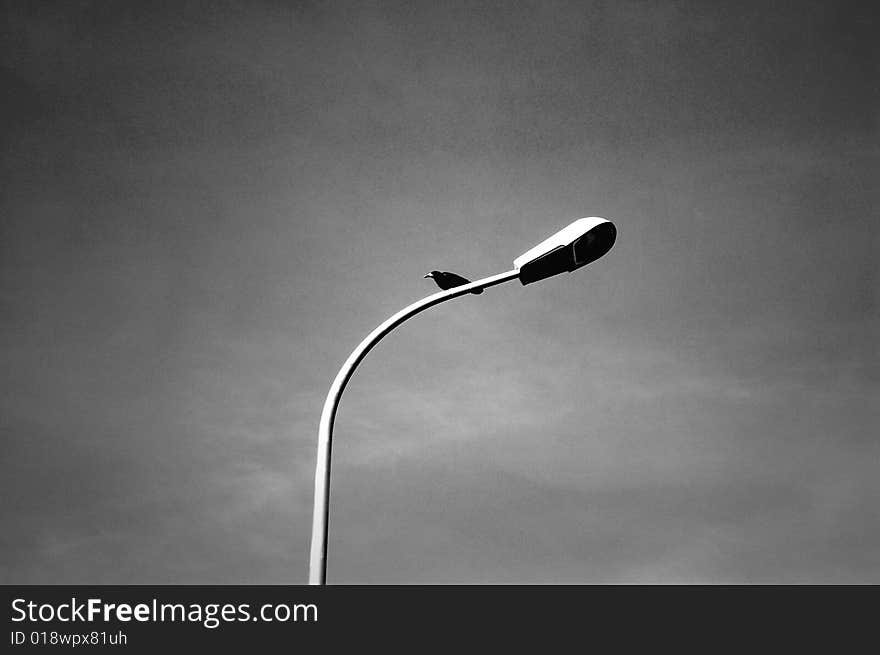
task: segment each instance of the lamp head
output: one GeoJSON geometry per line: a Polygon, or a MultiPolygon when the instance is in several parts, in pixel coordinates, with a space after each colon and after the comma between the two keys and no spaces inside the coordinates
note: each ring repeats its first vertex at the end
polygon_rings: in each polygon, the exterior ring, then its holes
{"type": "Polygon", "coordinates": [[[520,272],[520,280],[523,285],[529,284],[563,272],[576,270],[598,259],[610,250],[616,240],[616,228],[612,222],[598,217],[587,217],[575,221],[514,260],[514,265],[520,272]]]}

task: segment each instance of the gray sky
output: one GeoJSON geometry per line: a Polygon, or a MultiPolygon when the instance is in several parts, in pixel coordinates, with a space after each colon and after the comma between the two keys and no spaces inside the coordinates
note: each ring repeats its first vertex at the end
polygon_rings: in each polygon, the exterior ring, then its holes
{"type": "Polygon", "coordinates": [[[5,91],[0,238],[0,583],[305,583],[307,576],[316,431],[323,398],[340,364],[367,332],[403,306],[436,289],[421,275],[434,268],[479,277],[510,269],[513,258],[575,218],[596,214],[616,221],[619,241],[610,253],[588,268],[525,287],[515,282],[440,306],[407,323],[370,354],[347,389],[335,434],[329,577],[330,583],[441,583],[880,582],[877,156],[877,25],[860,5],[837,2],[544,2],[168,3],[5,3],[1,56],[5,91]]]}

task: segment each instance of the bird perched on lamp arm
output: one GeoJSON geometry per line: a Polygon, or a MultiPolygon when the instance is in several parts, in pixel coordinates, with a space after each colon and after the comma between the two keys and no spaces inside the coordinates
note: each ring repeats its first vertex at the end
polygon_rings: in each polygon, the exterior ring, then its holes
{"type": "MultiPolygon", "coordinates": [[[[446,290],[470,283],[470,280],[451,272],[444,272],[433,270],[423,277],[425,278],[432,278],[441,289],[446,290]]],[[[478,289],[471,292],[475,294],[481,294],[483,290],[478,289]]]]}

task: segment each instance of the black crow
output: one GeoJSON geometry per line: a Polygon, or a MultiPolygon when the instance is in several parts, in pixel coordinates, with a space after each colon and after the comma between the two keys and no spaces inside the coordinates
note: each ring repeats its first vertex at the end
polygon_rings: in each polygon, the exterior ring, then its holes
{"type": "MultiPolygon", "coordinates": [[[[470,283],[470,280],[451,272],[443,272],[434,270],[424,276],[426,278],[432,278],[441,289],[446,290],[470,283]]],[[[481,294],[483,289],[476,289],[471,292],[475,294],[481,294]]]]}

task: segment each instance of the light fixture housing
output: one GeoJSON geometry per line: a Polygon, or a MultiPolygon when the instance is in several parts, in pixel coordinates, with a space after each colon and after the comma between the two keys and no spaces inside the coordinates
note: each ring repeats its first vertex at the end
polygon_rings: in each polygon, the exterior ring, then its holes
{"type": "Polygon", "coordinates": [[[519,270],[519,278],[523,286],[563,272],[570,272],[586,265],[600,258],[610,250],[616,239],[616,227],[611,221],[598,217],[586,217],[575,221],[514,260],[514,267],[519,270]]]}

